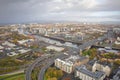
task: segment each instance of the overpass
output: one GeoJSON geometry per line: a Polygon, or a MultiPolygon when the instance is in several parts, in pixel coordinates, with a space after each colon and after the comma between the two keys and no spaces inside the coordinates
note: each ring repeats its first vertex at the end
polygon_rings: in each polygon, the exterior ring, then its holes
{"type": "MultiPolygon", "coordinates": [[[[50,60],[47,65],[43,67],[40,71],[38,76],[38,80],[44,80],[44,76],[45,72],[47,69],[48,68],[53,64],[55,59],[58,58],[65,58],[63,54],[59,55],[59,56],[55,58],[50,60]]],[[[100,40],[96,39],[91,41],[86,42],[83,44],[79,46],[79,49],[83,51],[84,50],[89,47],[90,47],[94,44],[96,44],[96,43],[101,41],[105,39],[107,37],[100,37],[100,40]]]]}
{"type": "Polygon", "coordinates": [[[100,39],[96,39],[86,42],[79,46],[80,51],[82,51],[88,48],[91,48],[91,46],[97,44],[97,43],[102,41],[107,38],[105,37],[107,36],[102,36],[104,37],[100,37],[100,39]]]}
{"type": "Polygon", "coordinates": [[[48,61],[47,65],[43,66],[38,75],[38,80],[44,80],[44,75],[46,70],[53,64],[55,59],[58,58],[59,58],[63,59],[67,57],[65,54],[61,54],[58,56],[56,56],[48,61]]]}
{"type": "Polygon", "coordinates": [[[45,59],[49,57],[50,56],[43,56],[38,58],[30,65],[29,66],[26,70],[25,73],[27,74],[25,76],[26,80],[31,80],[31,75],[32,71],[37,64],[45,59]]]}
{"type": "MultiPolygon", "coordinates": [[[[44,74],[45,74],[45,72],[47,70],[47,68],[49,68],[54,63],[54,61],[56,58],[65,58],[66,56],[64,54],[61,54],[59,56],[55,56],[55,57],[50,59],[48,62],[48,64],[42,67],[42,69],[40,71],[38,76],[38,80],[44,80],[44,74]]],[[[86,42],[79,46],[78,49],[80,49],[80,51],[82,51],[85,50],[86,48],[90,48],[93,45],[96,44],[97,42],[99,42],[103,40],[106,38],[104,35],[103,37],[100,37],[100,39],[96,39],[86,42]]],[[[38,58],[37,60],[35,60],[35,62],[28,67],[27,71],[26,71],[26,80],[31,80],[31,73],[34,68],[36,66],[36,64],[38,64],[41,61],[46,58],[45,57],[40,58],[42,57],[38,58]]],[[[79,51],[79,50],[78,50],[79,51]]]]}

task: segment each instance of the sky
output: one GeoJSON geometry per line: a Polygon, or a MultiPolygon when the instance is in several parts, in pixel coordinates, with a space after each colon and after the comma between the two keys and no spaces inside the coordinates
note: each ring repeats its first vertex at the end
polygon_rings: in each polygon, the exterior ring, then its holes
{"type": "Polygon", "coordinates": [[[64,21],[70,21],[87,22],[120,22],[120,0],[0,0],[0,24],[15,23],[19,23],[36,22],[46,22],[57,21],[55,22],[64,21]]]}

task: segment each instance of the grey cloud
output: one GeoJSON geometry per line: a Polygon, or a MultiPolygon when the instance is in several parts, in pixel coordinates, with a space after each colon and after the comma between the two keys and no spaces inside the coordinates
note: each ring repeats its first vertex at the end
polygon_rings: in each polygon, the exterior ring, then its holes
{"type": "MultiPolygon", "coordinates": [[[[95,17],[101,17],[100,16],[96,16],[92,15],[93,13],[96,14],[98,12],[102,12],[100,11],[107,13],[106,11],[110,11],[114,13],[114,11],[118,11],[118,13],[120,13],[120,0],[0,0],[0,23],[5,22],[3,23],[12,22],[20,22],[25,21],[40,20],[52,20],[53,17],[55,21],[56,20],[59,19],[64,20],[64,18],[68,18],[68,20],[74,19],[78,20],[78,18],[83,17],[90,17],[88,18],[95,17]]],[[[118,19],[120,16],[119,14],[115,14],[107,16],[102,16],[106,18],[106,17],[118,19]]]]}

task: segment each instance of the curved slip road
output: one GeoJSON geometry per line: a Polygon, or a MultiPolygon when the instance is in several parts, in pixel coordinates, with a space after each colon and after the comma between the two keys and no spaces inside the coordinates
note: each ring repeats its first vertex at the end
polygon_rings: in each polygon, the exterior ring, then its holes
{"type": "MultiPolygon", "coordinates": [[[[51,59],[48,63],[48,64],[43,67],[42,68],[39,73],[38,78],[38,80],[44,80],[44,75],[46,70],[53,64],[55,59],[58,58],[63,58],[67,57],[63,54],[62,54],[58,56],[53,59],[51,59]]],[[[105,39],[107,37],[101,37],[101,40],[95,39],[87,42],[79,46],[79,49],[83,50],[87,48],[86,47],[92,46],[92,45],[105,39]]]]}
{"type": "Polygon", "coordinates": [[[43,60],[49,57],[50,56],[43,56],[38,58],[30,65],[29,66],[26,70],[26,80],[31,80],[31,75],[32,71],[37,64],[43,60]]]}
{"type": "Polygon", "coordinates": [[[64,54],[60,54],[62,55],[56,56],[52,59],[50,59],[48,63],[46,64],[48,65],[43,66],[40,71],[38,75],[38,80],[44,80],[44,75],[46,70],[53,64],[55,59],[58,58],[63,58],[61,59],[68,57],[64,54]]]}

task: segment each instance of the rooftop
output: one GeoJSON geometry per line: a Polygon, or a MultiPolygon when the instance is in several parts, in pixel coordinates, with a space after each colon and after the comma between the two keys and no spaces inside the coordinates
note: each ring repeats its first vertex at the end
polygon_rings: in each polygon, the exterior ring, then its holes
{"type": "Polygon", "coordinates": [[[2,42],[2,45],[6,45],[10,47],[15,47],[16,45],[7,41],[6,40],[3,44],[2,42]]]}
{"type": "Polygon", "coordinates": [[[118,51],[116,50],[109,49],[103,48],[99,48],[98,51],[103,51],[107,52],[118,53],[118,51]]]}
{"type": "Polygon", "coordinates": [[[93,78],[98,79],[102,77],[105,73],[101,71],[92,72],[86,69],[86,66],[82,65],[83,66],[76,67],[76,70],[81,72],[82,73],[87,75],[93,78]]]}
{"type": "Polygon", "coordinates": [[[3,48],[0,44],[0,49],[3,49],[4,47],[3,48]]]}
{"type": "Polygon", "coordinates": [[[96,61],[97,60],[90,60],[87,64],[91,66],[93,66],[96,61]]]}
{"type": "Polygon", "coordinates": [[[59,47],[51,45],[49,46],[48,46],[45,48],[52,50],[58,51],[59,52],[64,50],[64,48],[63,47],[59,47]]]}
{"type": "Polygon", "coordinates": [[[69,65],[72,64],[73,64],[78,61],[81,61],[87,58],[83,57],[82,57],[78,55],[71,55],[70,57],[66,59],[61,59],[63,60],[59,59],[57,60],[60,60],[69,65]]]}
{"type": "Polygon", "coordinates": [[[112,67],[112,63],[104,62],[96,61],[96,63],[100,64],[100,65],[112,67]]]}
{"type": "Polygon", "coordinates": [[[70,62],[75,63],[77,61],[81,61],[85,59],[85,57],[82,57],[78,55],[72,55],[68,58],[64,60],[68,62],[68,61],[72,61],[70,62]]]}

